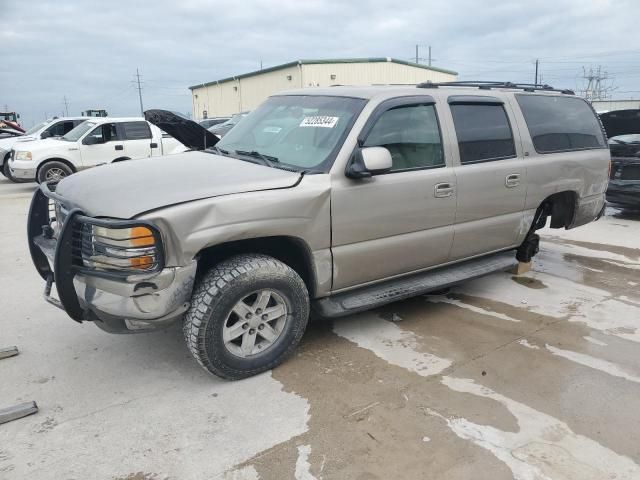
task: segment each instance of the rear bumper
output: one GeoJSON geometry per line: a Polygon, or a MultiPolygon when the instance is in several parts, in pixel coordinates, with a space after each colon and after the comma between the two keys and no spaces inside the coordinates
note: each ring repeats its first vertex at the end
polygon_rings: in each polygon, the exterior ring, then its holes
{"type": "Polygon", "coordinates": [[[608,202],[619,205],[630,207],[640,208],[640,180],[611,180],[606,193],[606,198],[608,202]]]}
{"type": "Polygon", "coordinates": [[[602,193],[600,194],[584,197],[578,200],[578,204],[576,208],[573,220],[567,229],[571,229],[591,222],[599,219],[602,215],[606,206],[605,201],[605,195],[602,193]]]}
{"type": "Polygon", "coordinates": [[[79,322],[86,320],[93,321],[99,327],[112,333],[128,333],[163,328],[181,318],[188,307],[196,274],[197,262],[193,261],[188,265],[177,267],[165,267],[154,273],[119,276],[99,271],[90,271],[70,261],[71,240],[69,222],[73,222],[77,211],[69,214],[57,240],[43,233],[43,220],[48,220],[48,200],[44,192],[49,192],[45,185],[36,191],[29,214],[28,234],[30,251],[37,270],[46,282],[45,299],[56,306],[65,310],[70,317],[79,322]],[[59,300],[51,296],[51,290],[55,282],[59,300]]]}

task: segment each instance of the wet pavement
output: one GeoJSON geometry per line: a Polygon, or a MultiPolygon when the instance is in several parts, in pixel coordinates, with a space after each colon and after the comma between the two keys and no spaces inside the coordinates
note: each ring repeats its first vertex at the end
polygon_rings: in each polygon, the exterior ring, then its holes
{"type": "Polygon", "coordinates": [[[188,354],[179,328],[143,335],[109,335],[88,324],[78,325],[42,300],[43,285],[31,266],[25,239],[25,218],[33,185],[12,185],[0,178],[0,235],[3,255],[0,259],[0,346],[19,345],[21,355],[0,361],[0,407],[35,399],[41,408],[38,414],[0,426],[0,479],[299,479],[560,479],[640,479],[640,215],[610,209],[603,220],[572,231],[546,230],[532,271],[519,277],[503,271],[435,295],[422,296],[333,322],[312,322],[296,355],[276,370],[241,382],[224,382],[205,373],[188,354]]]}

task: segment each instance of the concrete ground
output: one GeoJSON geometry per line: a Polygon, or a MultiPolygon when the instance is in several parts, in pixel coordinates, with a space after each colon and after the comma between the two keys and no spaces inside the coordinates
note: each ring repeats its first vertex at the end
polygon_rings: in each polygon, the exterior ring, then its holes
{"type": "Polygon", "coordinates": [[[19,345],[21,355],[0,361],[0,407],[36,399],[41,410],[37,414],[0,426],[0,479],[300,479],[570,479],[640,479],[640,218],[610,209],[607,218],[576,231],[547,231],[531,272],[519,277],[501,272],[466,284],[445,295],[424,296],[331,323],[317,322],[310,326],[296,355],[276,370],[241,382],[224,382],[205,373],[188,354],[178,327],[151,334],[120,336],[105,334],[89,323],[77,324],[42,300],[43,283],[32,268],[25,239],[25,219],[33,185],[13,185],[0,178],[0,346],[19,345]]]}

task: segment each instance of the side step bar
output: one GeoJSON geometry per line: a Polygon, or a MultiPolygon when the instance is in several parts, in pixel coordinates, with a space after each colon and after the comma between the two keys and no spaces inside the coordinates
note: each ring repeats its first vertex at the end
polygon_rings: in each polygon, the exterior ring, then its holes
{"type": "Polygon", "coordinates": [[[314,302],[314,308],[322,317],[339,317],[374,308],[390,303],[433,291],[442,289],[465,281],[483,276],[493,272],[506,270],[514,266],[517,262],[512,251],[507,251],[466,261],[460,263],[365,287],[355,290],[320,299],[314,302]]]}

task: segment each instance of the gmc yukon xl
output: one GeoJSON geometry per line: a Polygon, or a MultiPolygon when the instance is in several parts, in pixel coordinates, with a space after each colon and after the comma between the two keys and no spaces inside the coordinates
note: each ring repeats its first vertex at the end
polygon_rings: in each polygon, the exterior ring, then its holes
{"type": "MultiPolygon", "coordinates": [[[[144,332],[182,321],[186,342],[197,361],[208,371],[228,379],[243,378],[275,367],[294,350],[305,330],[312,308],[320,316],[337,317],[438,289],[512,265],[515,259],[528,262],[538,249],[537,231],[550,221],[550,227],[571,229],[598,219],[604,208],[610,158],[603,129],[589,103],[570,92],[539,86],[479,82],[409,86],[341,87],[305,89],[271,96],[220,141],[212,137],[206,150],[105,166],[42,185],[33,196],[28,223],[29,246],[35,267],[45,282],[45,299],[63,309],[75,322],[90,321],[110,333],[144,332]]],[[[168,111],[161,128],[176,138],[198,137],[182,119],[170,124],[168,111]]]]}

